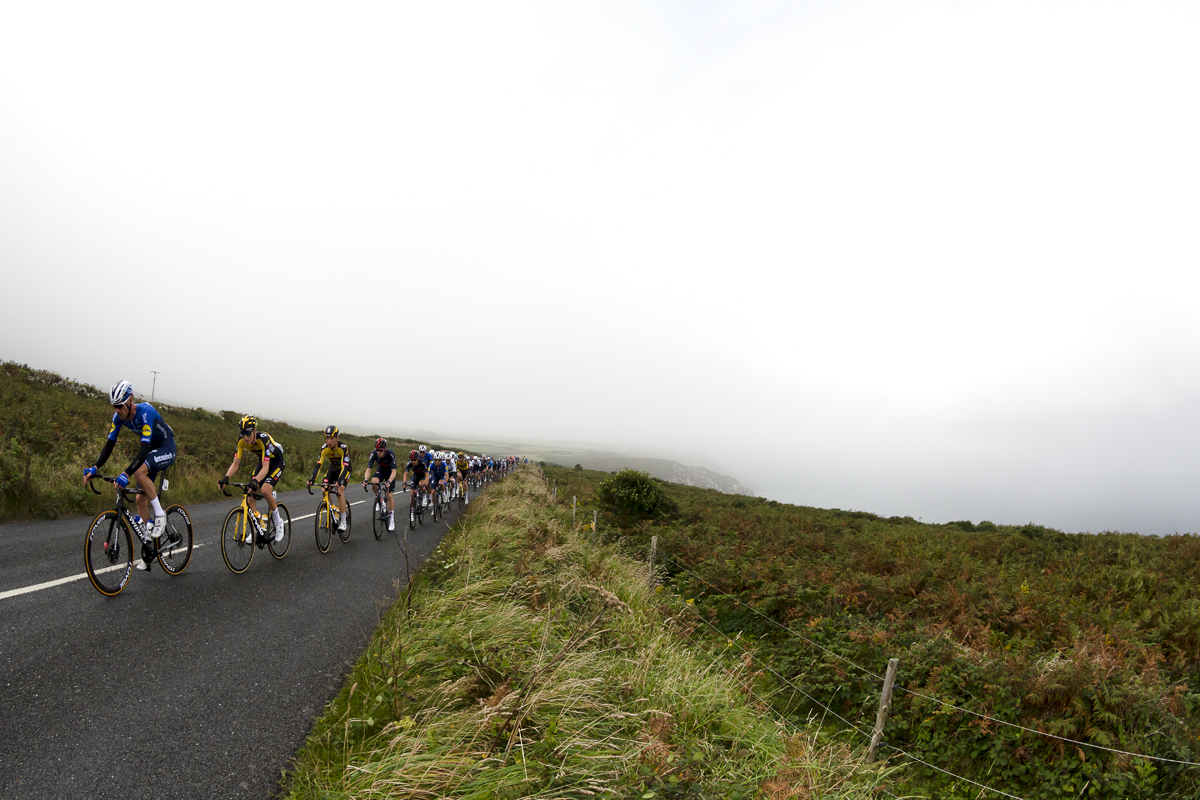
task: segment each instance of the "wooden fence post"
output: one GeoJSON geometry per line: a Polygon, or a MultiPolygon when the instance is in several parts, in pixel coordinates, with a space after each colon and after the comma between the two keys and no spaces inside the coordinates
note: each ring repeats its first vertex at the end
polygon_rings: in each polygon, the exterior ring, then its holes
{"type": "Polygon", "coordinates": [[[654,535],[651,540],[651,544],[648,568],[648,585],[652,588],[655,582],[654,572],[658,537],[654,535]]]}
{"type": "Polygon", "coordinates": [[[874,730],[867,756],[867,764],[875,761],[877,747],[882,738],[884,728],[890,708],[893,686],[898,666],[898,659],[889,659],[874,730]]]}

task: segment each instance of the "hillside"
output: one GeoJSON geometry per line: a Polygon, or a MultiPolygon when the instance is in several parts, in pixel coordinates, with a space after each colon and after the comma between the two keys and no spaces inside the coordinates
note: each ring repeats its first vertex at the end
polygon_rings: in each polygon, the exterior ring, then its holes
{"type": "MultiPolygon", "coordinates": [[[[96,512],[112,504],[112,495],[104,490],[98,497],[82,486],[82,470],[99,455],[113,414],[105,391],[44,371],[5,361],[0,364],[0,423],[5,435],[0,440],[0,520],[58,517],[96,512]]],[[[156,407],[175,434],[179,454],[170,483],[171,500],[185,503],[218,498],[215,483],[232,462],[242,411],[213,412],[155,402],[156,407]]],[[[324,440],[321,431],[306,430],[259,416],[259,426],[284,446],[287,466],[280,489],[301,489],[324,440]]],[[[106,467],[106,471],[120,471],[136,453],[137,437],[125,430],[106,467]]],[[[349,443],[355,471],[365,468],[365,458],[373,446],[373,437],[343,435],[342,440],[349,443]]],[[[403,450],[417,443],[393,441],[393,449],[403,450]]],[[[242,463],[241,481],[250,476],[250,465],[242,463]]]]}
{"type": "Polygon", "coordinates": [[[608,473],[547,468],[562,503],[579,498],[578,518],[589,521],[596,508],[603,537],[647,553],[651,536],[657,536],[657,557],[674,592],[692,599],[714,635],[752,647],[776,711],[792,719],[825,718],[859,748],[872,727],[888,659],[901,664],[883,754],[893,764],[908,766],[898,788],[940,798],[991,797],[971,781],[1029,800],[1069,797],[1132,798],[1195,798],[1200,790],[1200,536],[1072,535],[1034,524],[1015,526],[959,521],[937,526],[902,517],[804,507],[657,482],[628,496],[654,513],[636,513],[599,502],[608,473]],[[650,504],[656,492],[667,500],[650,504]]]}

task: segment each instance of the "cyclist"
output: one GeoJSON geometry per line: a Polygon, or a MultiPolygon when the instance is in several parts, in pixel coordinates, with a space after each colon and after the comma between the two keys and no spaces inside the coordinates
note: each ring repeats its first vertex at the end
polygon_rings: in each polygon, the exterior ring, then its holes
{"type": "Polygon", "coordinates": [[[378,438],[375,442],[375,446],[364,474],[363,487],[367,487],[368,481],[376,486],[376,494],[378,494],[380,484],[385,489],[388,513],[387,526],[389,531],[394,531],[394,484],[398,469],[398,464],[394,452],[388,448],[386,439],[378,438]],[[374,466],[376,474],[370,475],[374,466]]]}
{"type": "MultiPolygon", "coordinates": [[[[226,473],[217,483],[221,491],[240,467],[243,454],[248,451],[252,454],[258,453],[260,467],[248,482],[252,492],[260,492],[266,500],[276,529],[275,542],[282,541],[284,533],[284,525],[278,509],[274,488],[279,482],[285,465],[283,448],[267,433],[257,431],[257,421],[255,417],[247,415],[240,420],[240,434],[233,461],[226,473]]],[[[255,497],[252,493],[247,499],[251,512],[257,514],[255,497]]]]}
{"type": "MultiPolygon", "coordinates": [[[[116,479],[116,484],[124,490],[132,478],[143,492],[136,497],[139,520],[148,520],[153,516],[150,534],[155,539],[160,538],[165,529],[165,514],[154,486],[154,480],[159,473],[175,462],[177,450],[172,430],[165,422],[157,410],[148,403],[134,403],[132,384],[124,379],[111,387],[109,396],[114,412],[106,441],[100,454],[92,466],[84,470],[84,482],[90,482],[112,454],[121,426],[140,433],[141,439],[140,449],[134,459],[116,479]]],[[[151,562],[144,558],[135,565],[139,570],[149,571],[151,562]]]]}
{"type": "Polygon", "coordinates": [[[415,499],[417,495],[418,486],[422,487],[426,485],[427,481],[428,470],[418,450],[411,450],[409,456],[409,462],[405,465],[404,480],[405,484],[409,485],[409,475],[412,474],[411,486],[412,492],[411,496],[415,499]]]}
{"type": "Polygon", "coordinates": [[[339,429],[331,424],[324,429],[325,443],[320,453],[318,462],[314,467],[307,483],[310,486],[314,484],[318,471],[322,465],[328,463],[328,470],[322,483],[335,485],[338,499],[339,519],[338,530],[343,532],[347,530],[346,513],[346,504],[344,490],[351,472],[351,462],[348,445],[341,443],[339,439],[339,429]]]}
{"type": "MultiPolygon", "coordinates": [[[[468,475],[470,468],[470,461],[465,453],[459,453],[455,465],[458,472],[460,485],[460,490],[466,495],[468,483],[468,475]]],[[[469,503],[469,496],[467,500],[469,503]]]]}
{"type": "Polygon", "coordinates": [[[447,472],[446,462],[436,457],[431,463],[429,467],[429,494],[436,500],[437,494],[445,480],[447,472]]]}

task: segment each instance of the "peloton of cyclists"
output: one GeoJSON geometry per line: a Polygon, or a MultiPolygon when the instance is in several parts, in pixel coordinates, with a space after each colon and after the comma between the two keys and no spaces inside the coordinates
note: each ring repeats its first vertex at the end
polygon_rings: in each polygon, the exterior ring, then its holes
{"type": "Polygon", "coordinates": [[[253,492],[259,492],[266,499],[275,527],[275,542],[283,541],[284,525],[278,510],[274,489],[281,478],[285,464],[283,447],[268,434],[257,430],[257,419],[248,415],[242,417],[240,423],[240,434],[233,461],[226,473],[217,483],[221,491],[240,467],[243,454],[248,452],[258,457],[259,468],[249,481],[251,492],[248,501],[251,511],[257,515],[256,501],[253,492]]]}
{"type": "Polygon", "coordinates": [[[339,429],[331,424],[324,429],[325,442],[318,459],[307,482],[307,486],[312,486],[322,465],[328,464],[328,470],[322,483],[335,485],[337,494],[339,515],[338,530],[343,532],[347,529],[346,504],[344,489],[351,473],[351,461],[348,446],[339,441],[339,429]]]}
{"type": "MultiPolygon", "coordinates": [[[[175,462],[177,450],[173,432],[155,408],[148,403],[134,403],[132,384],[123,379],[110,388],[109,398],[114,411],[110,428],[102,451],[92,466],[84,470],[84,484],[93,479],[111,455],[121,427],[126,427],[140,434],[141,440],[139,451],[133,460],[114,480],[117,486],[124,490],[132,479],[143,492],[135,497],[139,514],[137,521],[154,519],[149,526],[151,536],[157,540],[165,531],[165,514],[154,486],[154,480],[160,472],[175,462]]],[[[144,558],[135,565],[138,570],[149,571],[151,562],[144,558]]]]}
{"type": "Polygon", "coordinates": [[[386,439],[378,438],[375,442],[374,449],[370,458],[368,466],[364,473],[363,487],[367,487],[368,481],[375,486],[376,495],[382,488],[386,493],[386,497],[388,513],[387,528],[390,532],[394,530],[394,485],[398,470],[398,463],[394,452],[388,448],[386,439]],[[371,475],[373,467],[375,472],[371,475]]]}

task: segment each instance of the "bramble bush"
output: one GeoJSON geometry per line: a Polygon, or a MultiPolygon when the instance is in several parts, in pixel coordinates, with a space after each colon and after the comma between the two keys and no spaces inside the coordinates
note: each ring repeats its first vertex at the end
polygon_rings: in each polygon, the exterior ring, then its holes
{"type": "Polygon", "coordinates": [[[678,514],[678,506],[649,474],[626,468],[600,484],[597,495],[602,506],[623,518],[664,518],[678,514]]]}

